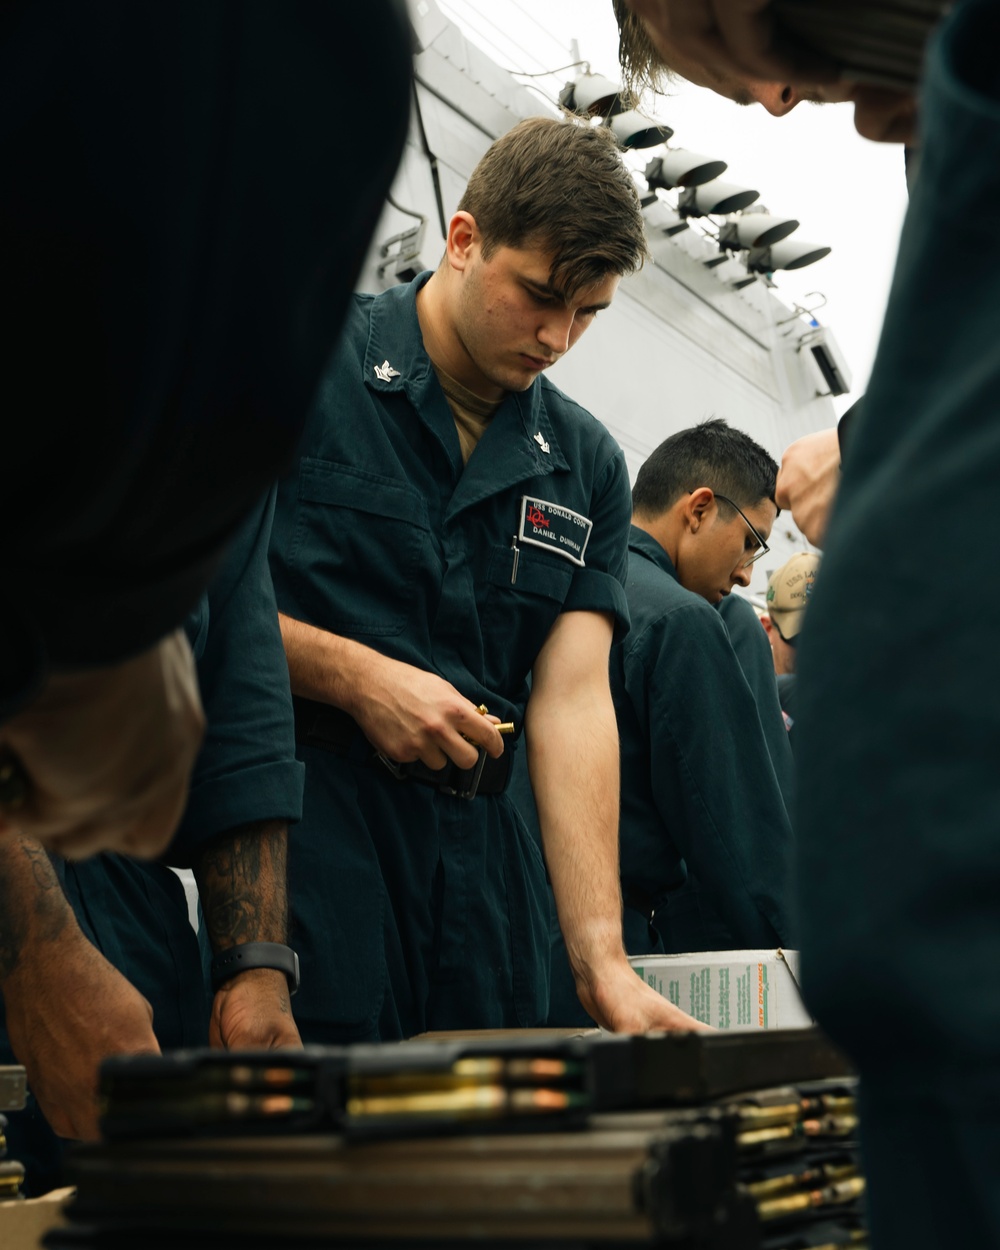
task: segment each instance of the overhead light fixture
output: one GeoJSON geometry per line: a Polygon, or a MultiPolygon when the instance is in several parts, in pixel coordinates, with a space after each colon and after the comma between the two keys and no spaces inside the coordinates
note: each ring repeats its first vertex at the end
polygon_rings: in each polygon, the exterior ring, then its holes
{"type": "Polygon", "coordinates": [[[665,143],[673,134],[673,129],[634,110],[630,110],[610,117],[607,122],[622,149],[640,149],[654,146],[660,143],[665,143]]]}
{"type": "Polygon", "coordinates": [[[582,74],[581,76],[565,85],[558,97],[560,105],[574,113],[598,117],[606,117],[623,112],[625,107],[621,94],[621,84],[597,74],[582,74]]]}
{"type": "Polygon", "coordinates": [[[717,178],[727,170],[727,163],[701,154],[678,148],[666,149],[663,155],[651,159],[644,172],[644,176],[650,189],[698,186],[717,178]]]}
{"type": "Polygon", "coordinates": [[[689,187],[683,190],[679,198],[678,207],[681,214],[686,217],[696,217],[715,214],[722,215],[739,211],[747,207],[759,198],[760,192],[720,180],[715,179],[702,185],[689,187]]]}
{"type": "Polygon", "coordinates": [[[770,274],[777,270],[793,270],[802,268],[812,264],[830,254],[831,247],[794,239],[785,239],[767,247],[751,248],[747,260],[747,267],[750,272],[770,274]]]}
{"type": "Polygon", "coordinates": [[[685,220],[673,209],[655,195],[641,199],[641,203],[647,236],[652,244],[658,236],[672,236],[690,228],[689,223],[685,220]]]}
{"type": "Polygon", "coordinates": [[[735,220],[725,223],[720,230],[718,241],[720,248],[736,251],[753,248],[767,248],[791,235],[798,227],[800,223],[794,219],[785,219],[774,217],[766,213],[750,213],[735,220]]]}

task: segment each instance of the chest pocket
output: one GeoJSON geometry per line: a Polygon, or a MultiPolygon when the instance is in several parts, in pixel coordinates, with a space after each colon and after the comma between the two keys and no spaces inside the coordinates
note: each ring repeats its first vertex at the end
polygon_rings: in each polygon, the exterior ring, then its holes
{"type": "Polygon", "coordinates": [[[406,626],[414,593],[421,547],[428,528],[426,504],[418,491],[405,482],[328,461],[306,458],[301,466],[296,527],[288,561],[300,580],[302,597],[320,626],[335,632],[381,636],[399,635],[406,626]]]}
{"type": "Polygon", "coordinates": [[[522,545],[518,554],[516,576],[514,580],[514,553],[510,547],[494,547],[487,572],[485,596],[481,615],[486,665],[495,682],[520,684],[530,670],[569,593],[574,572],[564,559],[522,545]]]}

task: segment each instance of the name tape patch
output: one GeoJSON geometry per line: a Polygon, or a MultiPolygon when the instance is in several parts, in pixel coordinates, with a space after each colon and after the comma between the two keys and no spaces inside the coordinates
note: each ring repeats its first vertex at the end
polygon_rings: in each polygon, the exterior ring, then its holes
{"type": "Polygon", "coordinates": [[[591,520],[576,512],[549,501],[523,496],[522,500],[519,537],[521,541],[538,546],[564,557],[581,567],[585,565],[585,551],[594,525],[591,520]]]}

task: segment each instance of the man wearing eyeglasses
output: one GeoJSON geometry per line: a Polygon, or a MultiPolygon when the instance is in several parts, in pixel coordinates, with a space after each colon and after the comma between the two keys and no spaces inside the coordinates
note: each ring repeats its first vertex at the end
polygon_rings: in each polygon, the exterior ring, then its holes
{"type": "MultiPolygon", "coordinates": [[[[643,464],[634,486],[626,592],[633,628],[612,651],[610,673],[621,743],[621,873],[625,946],[629,954],[736,948],[765,948],[792,944],[788,881],[792,832],[778,776],[755,699],[716,606],[737,586],[749,586],[752,564],[768,551],[767,540],[778,511],[773,499],[777,464],[761,446],[716,418],[672,435],[643,464]],[[690,872],[698,888],[684,888],[690,872]]],[[[550,1024],[579,1022],[567,989],[564,952],[555,949],[550,1024]]]]}

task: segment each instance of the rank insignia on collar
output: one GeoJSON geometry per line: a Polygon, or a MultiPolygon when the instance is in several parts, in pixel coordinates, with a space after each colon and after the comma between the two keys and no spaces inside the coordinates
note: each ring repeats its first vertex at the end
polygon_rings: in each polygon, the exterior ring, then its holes
{"type": "Polygon", "coordinates": [[[534,440],[539,446],[542,452],[546,454],[550,454],[550,445],[542,436],[541,432],[537,432],[534,436],[534,440]]]}
{"type": "Polygon", "coordinates": [[[392,378],[400,376],[400,373],[385,359],[381,365],[374,366],[374,372],[377,378],[384,382],[389,382],[392,378]]]}

